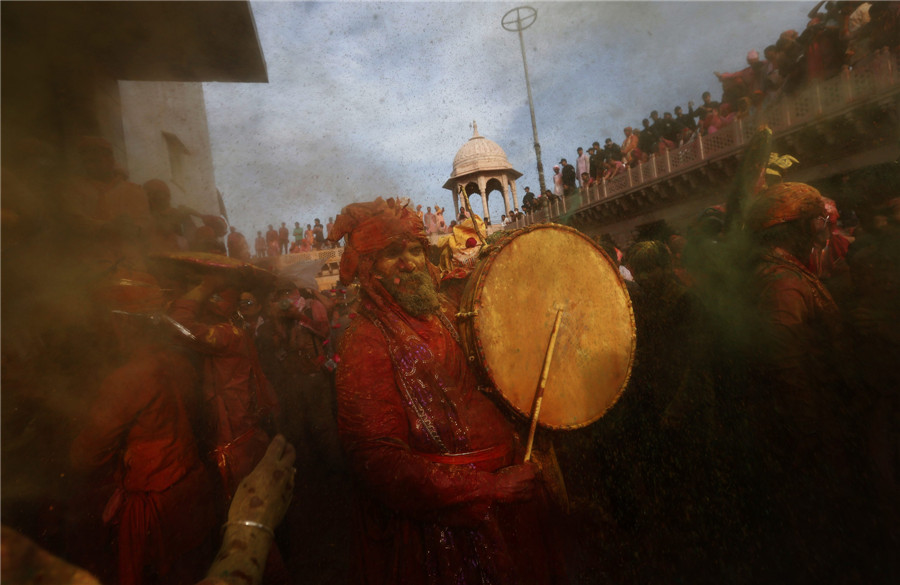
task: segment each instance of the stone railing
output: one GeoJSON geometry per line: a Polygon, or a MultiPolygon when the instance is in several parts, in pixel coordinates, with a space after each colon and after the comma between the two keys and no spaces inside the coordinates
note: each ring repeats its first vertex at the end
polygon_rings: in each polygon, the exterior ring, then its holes
{"type": "Polygon", "coordinates": [[[525,219],[510,224],[511,228],[522,227],[534,223],[552,221],[567,213],[589,207],[599,202],[642,188],[648,184],[686,172],[714,160],[737,154],[761,124],[766,124],[772,129],[774,136],[794,130],[823,116],[854,108],[862,103],[900,91],[900,55],[893,55],[885,48],[851,68],[845,67],[838,76],[811,84],[792,95],[785,96],[747,118],[737,118],[714,133],[702,136],[695,132],[688,141],[659,155],[652,155],[648,161],[629,168],[608,180],[604,179],[577,195],[559,199],[534,212],[527,213],[525,219]]]}
{"type": "Polygon", "coordinates": [[[336,266],[339,262],[344,249],[341,247],[337,248],[331,248],[306,252],[289,253],[275,257],[272,263],[275,271],[299,262],[316,261],[323,261],[323,266],[320,272],[320,276],[336,272],[336,266]]]}

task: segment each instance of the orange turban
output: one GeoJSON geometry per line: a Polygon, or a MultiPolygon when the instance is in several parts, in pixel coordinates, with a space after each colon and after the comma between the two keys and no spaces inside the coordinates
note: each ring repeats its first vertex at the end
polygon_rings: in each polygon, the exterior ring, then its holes
{"type": "Polygon", "coordinates": [[[762,231],[773,226],[797,220],[806,217],[812,217],[825,214],[825,206],[824,199],[816,189],[806,184],[788,182],[774,185],[756,197],[747,211],[745,221],[746,228],[754,232],[762,231]]]}
{"type": "Polygon", "coordinates": [[[347,286],[358,276],[365,286],[376,253],[387,247],[392,241],[405,238],[419,240],[427,250],[429,242],[421,219],[405,206],[400,206],[392,197],[385,201],[379,197],[374,202],[357,203],[346,206],[337,217],[328,235],[329,239],[336,242],[346,236],[346,246],[342,255],[340,267],[340,281],[347,286]]]}

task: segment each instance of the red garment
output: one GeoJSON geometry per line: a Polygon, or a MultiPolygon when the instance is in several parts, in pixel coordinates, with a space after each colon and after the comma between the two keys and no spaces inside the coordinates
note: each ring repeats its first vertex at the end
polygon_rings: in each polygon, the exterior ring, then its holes
{"type": "Polygon", "coordinates": [[[209,559],[194,552],[204,542],[215,524],[211,498],[212,487],[201,461],[191,425],[194,411],[198,408],[196,371],[186,358],[164,349],[144,348],[137,351],[128,362],[105,378],[89,415],[87,427],[72,444],[71,459],[76,468],[95,469],[111,462],[115,463],[118,487],[105,508],[104,522],[118,524],[119,583],[123,585],[142,584],[145,567],[151,567],[168,583],[176,574],[193,580],[202,576],[209,559]]]}
{"type": "Polygon", "coordinates": [[[360,581],[369,584],[409,584],[554,583],[563,572],[549,561],[547,533],[539,523],[537,503],[501,504],[491,501],[495,470],[511,464],[519,444],[512,427],[495,405],[483,395],[464,355],[448,327],[434,315],[425,321],[408,317],[399,310],[378,311],[373,303],[366,301],[366,318],[355,319],[343,340],[337,378],[339,427],[348,461],[368,491],[361,513],[357,561],[360,581]],[[494,457],[477,463],[448,464],[442,455],[478,452],[492,447],[494,457]],[[398,369],[398,362],[411,373],[403,376],[398,369]]]}
{"type": "MultiPolygon", "coordinates": [[[[796,257],[779,248],[775,248],[765,255],[757,271],[760,318],[767,327],[764,345],[766,374],[779,391],[770,398],[776,402],[762,408],[774,412],[784,420],[789,420],[792,431],[803,436],[814,436],[822,433],[822,428],[832,428],[836,413],[835,397],[830,393],[835,384],[836,347],[841,336],[840,331],[841,323],[839,311],[827,289],[796,257]]],[[[767,418],[774,421],[775,417],[769,414],[767,418]]]]}
{"type": "Polygon", "coordinates": [[[196,339],[195,348],[206,355],[203,378],[203,394],[212,434],[211,438],[216,446],[213,453],[222,476],[225,492],[229,497],[233,495],[240,481],[251,471],[264,455],[270,439],[263,427],[267,419],[276,417],[278,409],[277,398],[262,371],[252,338],[248,331],[229,322],[222,322],[210,325],[200,321],[197,315],[201,305],[193,300],[179,299],[173,303],[171,317],[189,329],[196,339]]]}
{"type": "MultiPolygon", "coordinates": [[[[852,241],[842,234],[837,228],[833,229],[826,245],[823,249],[815,248],[811,251],[810,260],[807,267],[820,278],[828,278],[832,276],[838,263],[843,263],[852,241]]],[[[843,269],[847,269],[844,265],[843,269]]]]}

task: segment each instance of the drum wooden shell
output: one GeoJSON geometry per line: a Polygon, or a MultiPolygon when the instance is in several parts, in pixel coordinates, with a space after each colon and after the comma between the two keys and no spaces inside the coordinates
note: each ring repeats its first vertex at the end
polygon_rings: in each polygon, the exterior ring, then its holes
{"type": "Polygon", "coordinates": [[[462,297],[458,322],[462,340],[470,360],[477,362],[505,401],[519,413],[529,418],[557,309],[564,310],[544,394],[539,424],[552,429],[572,429],[585,426],[599,419],[615,402],[627,384],[632,367],[636,338],[631,301],[617,265],[588,237],[571,228],[553,224],[542,224],[519,230],[495,243],[473,272],[462,297]]]}

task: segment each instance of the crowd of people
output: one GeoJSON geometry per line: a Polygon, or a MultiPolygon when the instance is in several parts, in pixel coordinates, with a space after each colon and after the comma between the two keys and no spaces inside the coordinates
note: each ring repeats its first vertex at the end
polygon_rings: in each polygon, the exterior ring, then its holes
{"type": "MultiPolygon", "coordinates": [[[[326,290],[250,265],[246,243],[233,226],[225,247],[226,222],[222,217],[171,204],[170,186],[158,178],[137,186],[115,163],[111,144],[103,138],[86,136],[78,144],[82,170],[72,177],[53,168],[42,143],[28,142],[3,172],[3,400],[4,462],[19,480],[4,483],[4,520],[109,583],[197,583],[214,563],[217,544],[240,484],[261,461],[276,433],[286,438],[304,480],[289,490],[298,492],[284,533],[267,542],[266,581],[291,583],[295,574],[316,582],[344,569],[339,556],[348,543],[336,514],[329,514],[331,534],[310,523],[349,490],[338,442],[331,378],[340,356],[331,348],[350,321],[352,299],[345,288],[326,290]],[[34,427],[48,430],[35,445],[34,427]]],[[[317,219],[313,233],[322,236],[323,227],[317,219]]]]}
{"type": "MultiPolygon", "coordinates": [[[[326,224],[286,226],[258,233],[254,259],[245,238],[221,217],[171,205],[170,186],[158,179],[136,186],[116,163],[108,140],[87,136],[78,145],[83,170],[75,177],[57,171],[40,142],[21,144],[3,170],[2,241],[3,522],[108,583],[345,583],[557,583],[607,580],[623,583],[893,583],[900,579],[900,383],[895,366],[900,353],[900,171],[896,162],[865,168],[823,194],[809,185],[773,180],[742,201],[705,209],[683,235],[662,224],[620,249],[608,236],[598,240],[625,278],[634,313],[637,345],[629,386],[605,417],[584,429],[550,434],[542,461],[556,460],[569,495],[567,508],[548,497],[546,486],[554,469],[523,460],[523,424],[494,400],[457,327],[460,294],[479,257],[491,251],[482,220],[466,209],[445,227],[443,212],[392,199],[350,204],[326,224]],[[324,292],[259,267],[264,257],[337,245],[343,239],[339,287],[324,292]],[[450,234],[435,263],[429,235],[450,234]]],[[[661,130],[654,145],[640,141],[653,127],[578,153],[574,166],[560,160],[559,191],[523,197],[523,210],[596,181],[601,161],[608,171],[673,142],[676,116],[650,116],[661,130]]],[[[19,539],[4,526],[4,578],[33,579],[44,553],[5,554],[19,539]]],[[[897,9],[870,5],[870,20],[852,40],[854,59],[878,41],[897,9]]],[[[836,3],[811,28],[803,56],[813,62],[831,23],[860,3],[836,3]]],[[[778,67],[786,92],[792,75],[778,67]]],[[[540,287],[538,278],[509,284],[540,287]]]]}
{"type": "Polygon", "coordinates": [[[216,554],[220,526],[256,539],[258,578],[270,582],[343,582],[351,572],[377,582],[468,582],[480,575],[492,582],[554,583],[585,574],[609,574],[622,583],[670,582],[674,574],[694,582],[893,582],[897,574],[899,381],[895,372],[900,286],[900,173],[895,162],[850,175],[830,201],[803,183],[775,183],[740,205],[705,209],[683,237],[662,226],[619,251],[609,237],[599,240],[628,281],[637,329],[637,352],[628,388],[608,415],[588,428],[552,437],[569,497],[568,511],[545,499],[541,468],[520,462],[519,423],[481,393],[482,376],[465,354],[453,319],[467,276],[490,244],[481,219],[464,208],[438,263],[430,260],[429,222],[405,199],[353,204],[341,211],[328,234],[332,243],[344,239],[340,289],[323,293],[224,254],[216,218],[169,206],[162,181],[137,186],[110,174],[111,151],[103,140],[85,139],[82,146],[84,174],[47,190],[43,174],[3,174],[12,197],[4,200],[4,433],[4,463],[44,485],[38,498],[29,483],[4,494],[4,521],[109,583],[192,583],[232,553],[216,554]],[[283,435],[299,477],[282,527],[231,510],[253,508],[253,495],[239,492],[277,433],[283,435]],[[58,192],[65,203],[40,216],[21,202],[50,201],[58,192]],[[185,221],[203,223],[187,239],[185,221]]]}
{"type": "Polygon", "coordinates": [[[622,547],[599,545],[593,554],[598,572],[622,566],[619,582],[666,583],[672,574],[694,583],[892,582],[900,568],[889,559],[900,544],[900,382],[892,365],[900,355],[900,341],[894,332],[900,315],[900,205],[900,163],[893,162],[856,172],[831,194],[841,205],[798,182],[773,185],[748,202],[742,215],[722,206],[706,209],[683,235],[663,224],[620,250],[609,236],[598,240],[626,277],[637,328],[637,354],[629,386],[611,412],[594,426],[560,437],[560,458],[573,504],[591,519],[581,538],[613,527],[622,547]]]}
{"type": "MultiPolygon", "coordinates": [[[[329,217],[327,223],[323,225],[318,217],[312,225],[307,224],[305,230],[298,221],[291,231],[284,221],[277,230],[273,224],[269,224],[265,233],[259,230],[254,241],[254,254],[252,254],[245,236],[234,226],[230,226],[230,232],[226,240],[228,256],[249,262],[253,258],[275,257],[280,255],[314,251],[339,247],[341,242],[333,242],[327,238],[333,226],[333,218],[329,217]]],[[[445,208],[436,205],[433,212],[430,206],[423,213],[421,204],[416,206],[417,216],[423,221],[426,231],[429,235],[450,233],[452,226],[446,223],[444,217],[445,208]]]]}
{"type": "Polygon", "coordinates": [[[608,137],[602,146],[596,141],[586,151],[579,145],[574,166],[564,158],[554,165],[553,187],[522,204],[523,212],[536,211],[553,202],[555,198],[574,195],[578,190],[615,177],[632,167],[703,136],[714,134],[738,118],[752,118],[760,109],[796,92],[814,81],[827,79],[839,74],[844,67],[853,68],[875,51],[887,47],[896,53],[900,46],[900,13],[895,2],[840,1],[836,2],[819,2],[810,12],[807,27],[801,32],[785,30],[775,42],[764,49],[762,58],[756,49],[749,51],[746,57],[747,67],[735,72],[715,73],[723,91],[719,101],[713,100],[710,91],[703,92],[699,107],[690,100],[686,113],[680,104],[670,112],[653,111],[637,125],[624,127],[621,145],[608,137]]]}

